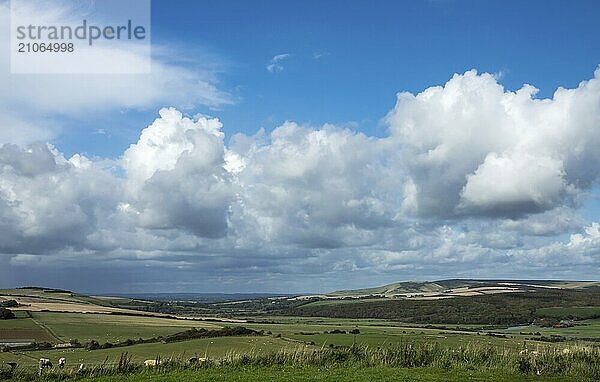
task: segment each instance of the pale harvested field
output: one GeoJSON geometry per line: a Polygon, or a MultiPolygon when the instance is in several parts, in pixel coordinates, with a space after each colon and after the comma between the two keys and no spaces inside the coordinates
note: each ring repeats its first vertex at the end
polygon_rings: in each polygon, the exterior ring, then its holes
{"type": "Polygon", "coordinates": [[[18,299],[17,300],[21,305],[17,307],[11,308],[11,310],[23,310],[35,312],[45,311],[56,312],[88,313],[120,313],[129,314],[134,313],[140,315],[158,316],[156,314],[146,314],[143,312],[134,311],[125,309],[108,307],[89,304],[79,303],[55,302],[38,302],[40,301],[32,302],[22,301],[18,299]]]}
{"type": "Polygon", "coordinates": [[[81,301],[56,298],[49,298],[46,296],[21,296],[10,294],[0,295],[0,300],[5,300],[12,299],[18,302],[20,306],[11,308],[11,310],[16,311],[23,310],[21,311],[42,312],[40,311],[79,313],[106,313],[104,314],[116,313],[142,315],[162,317],[167,315],[156,313],[144,312],[127,309],[98,305],[81,301]]]}

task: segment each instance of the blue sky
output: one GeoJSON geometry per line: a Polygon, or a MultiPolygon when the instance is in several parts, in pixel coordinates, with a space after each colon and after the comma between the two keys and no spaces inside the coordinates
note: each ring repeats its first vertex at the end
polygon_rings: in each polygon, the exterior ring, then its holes
{"type": "MultiPolygon", "coordinates": [[[[454,74],[473,69],[500,75],[500,81],[507,89],[514,90],[529,82],[540,90],[538,97],[550,97],[558,86],[573,87],[591,75],[600,61],[600,50],[596,49],[600,26],[590,15],[599,14],[600,4],[594,1],[580,1],[575,7],[568,1],[397,1],[301,1],[167,1],[153,0],[152,5],[152,39],[155,43],[178,48],[186,60],[198,60],[188,67],[215,66],[220,86],[232,94],[236,103],[216,110],[200,106],[186,111],[191,114],[199,111],[222,119],[226,135],[242,132],[252,134],[261,128],[270,130],[288,120],[320,125],[324,123],[351,124],[371,135],[383,136],[386,132],[380,121],[394,105],[396,92],[402,91],[419,92],[430,86],[443,84],[454,74]],[[272,57],[279,54],[289,54],[280,72],[270,73],[265,69],[272,57]]],[[[105,156],[117,156],[137,137],[139,130],[156,117],[156,108],[99,116],[82,126],[78,119],[55,143],[67,153],[84,152],[105,156]],[[112,134],[110,140],[91,135],[96,129],[96,125],[112,134]]],[[[159,106],[179,106],[174,103],[159,106]]]]}
{"type": "MultiPolygon", "coordinates": [[[[600,264],[600,22],[600,3],[593,1],[247,1],[152,1],[152,74],[10,74],[7,54],[0,60],[0,168],[0,287],[35,284],[93,292],[318,292],[376,285],[395,281],[451,278],[594,279],[600,264]]],[[[82,17],[70,0],[39,1],[35,12],[82,17]]],[[[9,49],[8,1],[0,0],[0,49],[9,49]]],[[[125,49],[116,46],[102,62],[130,56],[125,49]]]]}

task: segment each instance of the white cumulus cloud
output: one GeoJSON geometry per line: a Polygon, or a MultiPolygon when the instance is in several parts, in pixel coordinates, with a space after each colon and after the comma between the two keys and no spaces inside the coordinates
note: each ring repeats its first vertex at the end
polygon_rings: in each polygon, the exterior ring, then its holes
{"type": "Polygon", "coordinates": [[[163,108],[117,162],[75,154],[70,159],[48,144],[0,145],[0,263],[12,267],[11,278],[48,277],[47,268],[37,270],[36,263],[49,267],[58,262],[85,269],[105,269],[116,281],[129,271],[142,281],[168,285],[171,274],[186,285],[245,282],[267,288],[307,280],[334,280],[355,275],[357,280],[448,277],[518,277],[527,274],[543,277],[586,277],[598,267],[600,256],[599,226],[578,214],[582,201],[598,181],[600,162],[600,69],[574,89],[558,89],[551,99],[535,99],[535,89],[527,85],[514,92],[505,90],[494,76],[473,71],[455,75],[443,86],[431,87],[418,94],[401,93],[386,119],[390,135],[380,138],[333,125],[311,126],[288,121],[269,132],[260,131],[254,135],[237,134],[226,143],[220,120],[202,115],[187,116],[176,108],[163,108]]]}

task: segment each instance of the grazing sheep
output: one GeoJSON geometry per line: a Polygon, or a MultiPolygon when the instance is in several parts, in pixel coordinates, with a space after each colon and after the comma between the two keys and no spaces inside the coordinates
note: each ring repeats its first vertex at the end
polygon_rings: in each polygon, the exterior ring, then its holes
{"type": "Polygon", "coordinates": [[[524,349],[519,352],[520,355],[530,355],[528,354],[535,356],[539,355],[539,351],[535,350],[524,349]]]}
{"type": "Polygon", "coordinates": [[[48,359],[44,358],[40,358],[39,360],[38,369],[38,374],[40,377],[43,373],[43,370],[46,368],[52,368],[53,366],[52,362],[48,359]]]}
{"type": "Polygon", "coordinates": [[[203,363],[207,361],[209,359],[206,357],[191,357],[190,359],[189,357],[188,363],[192,364],[199,363],[203,363]]]}
{"type": "Polygon", "coordinates": [[[148,360],[144,361],[144,365],[148,367],[155,367],[159,365],[160,365],[160,359],[158,356],[157,358],[152,360],[148,360]]]}
{"type": "Polygon", "coordinates": [[[79,366],[79,367],[78,371],[81,372],[85,369],[85,366],[82,362],[79,366]]]}
{"type": "Polygon", "coordinates": [[[62,369],[65,367],[66,363],[66,358],[63,357],[58,360],[58,366],[61,370],[62,369]]]}
{"type": "Polygon", "coordinates": [[[39,367],[42,368],[52,368],[53,366],[52,362],[48,359],[44,358],[40,358],[39,361],[39,367]]]}

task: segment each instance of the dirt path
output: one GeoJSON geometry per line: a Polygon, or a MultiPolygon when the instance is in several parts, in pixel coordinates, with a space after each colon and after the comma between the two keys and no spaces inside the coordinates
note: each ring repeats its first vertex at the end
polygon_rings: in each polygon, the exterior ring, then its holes
{"type": "Polygon", "coordinates": [[[28,312],[30,317],[32,321],[42,329],[46,331],[49,335],[59,342],[59,343],[64,342],[55,332],[46,325],[40,321],[36,320],[31,312],[28,312]]]}

